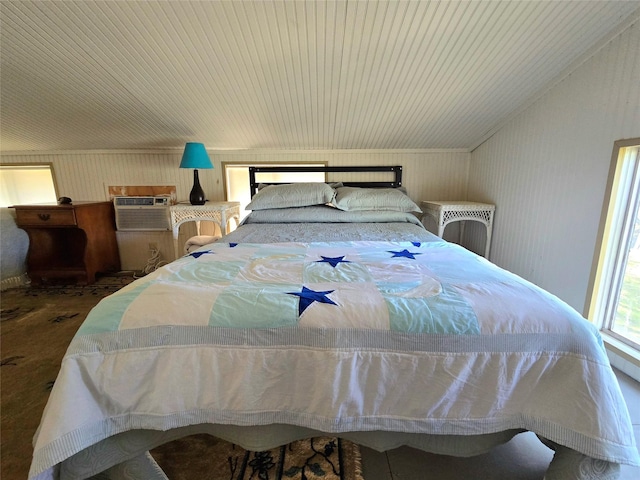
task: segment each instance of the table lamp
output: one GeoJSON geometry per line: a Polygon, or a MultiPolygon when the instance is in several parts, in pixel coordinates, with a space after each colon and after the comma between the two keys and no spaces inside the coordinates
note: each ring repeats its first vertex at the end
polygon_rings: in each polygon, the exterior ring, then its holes
{"type": "Polygon", "coordinates": [[[198,169],[210,169],[214,168],[206,150],[204,144],[188,142],[185,147],[181,162],[179,168],[194,168],[194,182],[193,187],[190,193],[189,200],[192,205],[204,205],[206,200],[204,192],[199,182],[198,169]]]}

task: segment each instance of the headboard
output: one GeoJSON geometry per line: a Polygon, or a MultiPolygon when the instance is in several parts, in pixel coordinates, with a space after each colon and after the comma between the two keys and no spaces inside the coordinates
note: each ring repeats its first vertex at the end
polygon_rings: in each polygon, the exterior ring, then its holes
{"type": "MultiPolygon", "coordinates": [[[[347,181],[341,182],[346,186],[350,186],[370,188],[399,188],[402,184],[402,166],[303,166],[282,166],[278,167],[249,167],[249,173],[251,196],[253,197],[258,190],[258,184],[265,184],[265,182],[260,182],[256,181],[256,174],[263,173],[297,173],[320,172],[329,173],[342,172],[346,173],[361,172],[388,172],[392,173],[394,177],[393,181],[360,182],[358,181],[347,181]]],[[[279,183],[267,183],[271,185],[279,183]]]]}

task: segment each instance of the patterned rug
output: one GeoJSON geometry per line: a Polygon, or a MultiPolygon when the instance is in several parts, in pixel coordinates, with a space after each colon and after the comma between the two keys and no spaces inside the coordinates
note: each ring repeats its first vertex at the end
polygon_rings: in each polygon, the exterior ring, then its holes
{"type": "Polygon", "coordinates": [[[351,442],[335,438],[323,437],[302,440],[264,452],[248,452],[237,446],[207,435],[195,435],[166,444],[151,451],[153,457],[171,480],[190,480],[195,478],[205,480],[317,480],[362,480],[359,447],[351,442]]]}
{"type": "MultiPolygon", "coordinates": [[[[0,333],[0,409],[2,413],[0,428],[0,479],[5,480],[24,480],[27,476],[32,454],[32,440],[67,347],[73,336],[88,313],[100,300],[134,280],[129,274],[99,277],[95,283],[88,286],[60,285],[14,288],[1,292],[0,333]]],[[[320,438],[300,441],[266,452],[247,452],[239,447],[207,435],[195,435],[166,444],[150,452],[171,480],[191,479],[228,480],[362,480],[359,448],[352,443],[334,438],[320,438]]]]}

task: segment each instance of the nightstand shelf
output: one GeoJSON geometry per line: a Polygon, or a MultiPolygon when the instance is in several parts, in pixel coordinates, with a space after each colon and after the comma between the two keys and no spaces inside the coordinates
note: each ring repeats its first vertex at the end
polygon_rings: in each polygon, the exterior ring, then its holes
{"type": "Polygon", "coordinates": [[[180,257],[180,250],[178,242],[179,228],[182,223],[196,221],[197,234],[200,235],[200,221],[211,221],[219,225],[222,236],[227,233],[228,222],[233,218],[236,220],[236,226],[239,222],[240,214],[240,202],[207,202],[203,205],[192,205],[188,203],[181,203],[170,206],[170,218],[176,259],[180,257]]]}
{"type": "Polygon", "coordinates": [[[477,202],[461,201],[422,201],[421,206],[423,213],[423,221],[425,216],[430,216],[436,222],[437,228],[437,235],[442,238],[445,228],[449,223],[461,221],[460,230],[460,242],[462,242],[464,233],[465,221],[477,221],[484,224],[486,228],[486,241],[484,257],[488,258],[490,249],[495,205],[477,202]]]}

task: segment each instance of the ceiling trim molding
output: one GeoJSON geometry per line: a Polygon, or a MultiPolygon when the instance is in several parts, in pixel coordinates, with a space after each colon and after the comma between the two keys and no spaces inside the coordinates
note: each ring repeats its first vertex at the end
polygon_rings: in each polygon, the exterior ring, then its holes
{"type": "MultiPolygon", "coordinates": [[[[274,149],[223,149],[207,148],[208,151],[214,154],[241,154],[243,155],[252,154],[338,154],[359,153],[380,154],[426,154],[449,153],[470,153],[471,150],[467,148],[435,149],[343,149],[321,150],[296,150],[274,149]]],[[[102,155],[125,154],[179,154],[183,152],[183,147],[178,148],[150,149],[79,150],[30,151],[10,151],[0,152],[0,158],[11,156],[30,156],[53,155],[102,155]]]]}

